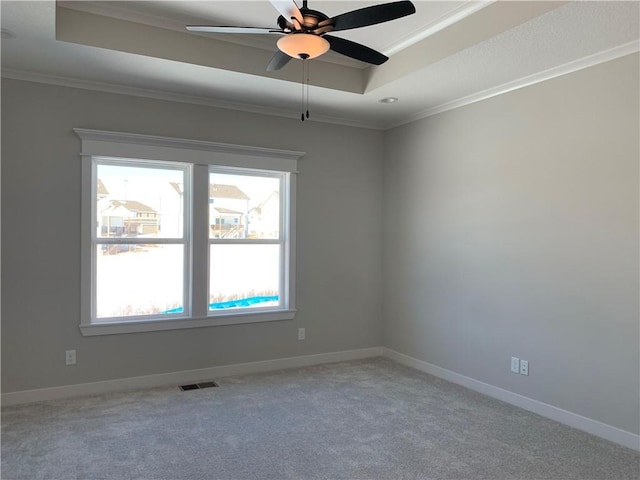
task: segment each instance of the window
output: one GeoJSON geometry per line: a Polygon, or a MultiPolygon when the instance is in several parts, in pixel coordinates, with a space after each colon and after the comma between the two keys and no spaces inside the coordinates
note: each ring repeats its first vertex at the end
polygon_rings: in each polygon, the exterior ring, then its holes
{"type": "Polygon", "coordinates": [[[210,167],[209,184],[210,207],[209,256],[209,312],[227,309],[282,306],[286,299],[283,295],[284,287],[280,259],[286,256],[285,232],[281,231],[283,209],[281,192],[286,182],[286,174],[250,171],[216,167],[210,167]]]}
{"type": "Polygon", "coordinates": [[[75,129],[82,141],[82,279],[81,330],[84,335],[122,333],[289,319],[295,315],[295,174],[301,153],[169,138],[75,129]]]}
{"type": "Polygon", "coordinates": [[[92,318],[96,322],[111,319],[174,315],[188,312],[189,263],[190,229],[188,225],[191,191],[190,187],[191,167],[187,164],[92,157],[92,182],[101,187],[93,198],[92,205],[96,231],[92,236],[94,291],[92,318]]]}

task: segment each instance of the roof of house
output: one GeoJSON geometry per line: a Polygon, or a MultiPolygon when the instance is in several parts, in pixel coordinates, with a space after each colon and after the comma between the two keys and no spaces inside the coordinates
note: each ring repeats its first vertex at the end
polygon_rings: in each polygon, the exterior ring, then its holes
{"type": "Polygon", "coordinates": [[[220,207],[213,207],[216,211],[222,214],[236,214],[240,215],[243,213],[242,212],[226,208],[220,207]]]}
{"type": "Polygon", "coordinates": [[[184,190],[183,188],[183,184],[182,183],[174,182],[169,182],[170,186],[180,195],[182,195],[184,190]]]}
{"type": "Polygon", "coordinates": [[[101,179],[97,179],[97,186],[96,184],[97,190],[97,195],[103,195],[105,196],[109,194],[109,193],[101,179]]]}
{"type": "Polygon", "coordinates": [[[233,185],[219,184],[210,184],[209,190],[209,194],[211,198],[223,198],[232,199],[249,200],[249,197],[241,190],[237,186],[233,185]]]}
{"type": "Polygon", "coordinates": [[[117,208],[121,206],[131,211],[138,212],[150,212],[155,213],[156,211],[150,207],[140,202],[131,200],[127,200],[123,201],[119,200],[112,200],[111,204],[113,208],[117,208]]]}

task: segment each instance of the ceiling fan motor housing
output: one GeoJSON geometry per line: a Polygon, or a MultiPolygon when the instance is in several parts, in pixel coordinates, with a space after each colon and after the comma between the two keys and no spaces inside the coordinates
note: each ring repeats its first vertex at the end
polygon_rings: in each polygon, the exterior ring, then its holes
{"type": "MultiPolygon", "coordinates": [[[[307,33],[316,33],[318,32],[313,32],[319,25],[322,22],[330,24],[328,16],[321,12],[306,8],[301,8],[300,11],[302,18],[302,22],[300,22],[294,17],[287,19],[281,15],[278,17],[277,22],[278,27],[286,31],[295,31],[307,33]]],[[[324,27],[322,33],[326,32],[325,31],[324,27]]]]}
{"type": "Polygon", "coordinates": [[[318,11],[305,8],[301,8],[300,11],[302,15],[303,19],[303,26],[312,29],[318,26],[319,23],[326,20],[329,20],[329,17],[323,13],[318,11]]]}

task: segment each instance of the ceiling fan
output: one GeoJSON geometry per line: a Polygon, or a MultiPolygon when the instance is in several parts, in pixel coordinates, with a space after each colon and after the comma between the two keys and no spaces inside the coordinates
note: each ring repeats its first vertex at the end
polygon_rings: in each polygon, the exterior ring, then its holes
{"type": "Polygon", "coordinates": [[[330,49],[343,55],[374,65],[379,65],[387,61],[388,57],[377,51],[359,43],[331,35],[326,33],[369,26],[397,19],[415,13],[415,7],[411,1],[397,1],[358,9],[330,18],[323,13],[306,7],[308,2],[304,0],[302,8],[298,8],[294,0],[270,0],[270,2],[280,14],[277,20],[277,28],[198,25],[187,25],[186,30],[193,32],[237,34],[268,34],[281,36],[277,43],[278,50],[267,66],[268,71],[281,70],[292,58],[307,59],[314,58],[325,53],[330,49]]]}

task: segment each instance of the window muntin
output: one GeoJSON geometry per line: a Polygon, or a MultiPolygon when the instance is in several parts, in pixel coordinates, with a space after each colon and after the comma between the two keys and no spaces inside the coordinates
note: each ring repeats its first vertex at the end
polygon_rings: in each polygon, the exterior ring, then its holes
{"type": "Polygon", "coordinates": [[[187,225],[189,206],[189,180],[191,168],[188,164],[94,157],[92,179],[95,193],[92,206],[93,223],[96,227],[93,234],[92,322],[112,321],[124,318],[174,317],[188,314],[189,252],[189,229],[187,225]]]}

